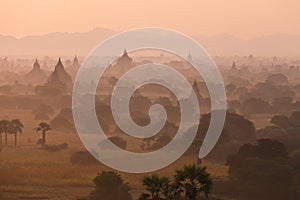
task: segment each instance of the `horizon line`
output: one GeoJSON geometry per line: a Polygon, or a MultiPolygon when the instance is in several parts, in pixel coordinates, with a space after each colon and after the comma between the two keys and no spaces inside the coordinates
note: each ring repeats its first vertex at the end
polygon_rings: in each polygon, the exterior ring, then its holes
{"type": "MultiPolygon", "coordinates": [[[[0,33],[0,36],[5,37],[11,37],[15,39],[20,40],[29,37],[36,37],[45,36],[53,34],[60,34],[58,33],[65,34],[82,34],[91,32],[99,30],[103,30],[110,31],[117,33],[123,32],[135,29],[137,28],[134,28],[126,30],[118,30],[102,27],[97,27],[84,31],[54,31],[45,33],[33,34],[29,34],[21,36],[17,36],[12,34],[6,34],[0,33]]],[[[191,37],[196,37],[194,36],[200,37],[198,36],[207,37],[211,37],[209,38],[220,36],[230,36],[235,38],[244,40],[248,40],[266,37],[269,36],[287,35],[290,36],[300,36],[300,33],[283,33],[285,32],[275,33],[265,34],[256,36],[246,37],[239,36],[235,34],[226,32],[221,32],[213,34],[210,35],[198,33],[196,34],[191,34],[183,33],[191,37]]],[[[172,30],[179,31],[175,29],[174,29],[172,30]]],[[[162,28],[164,27],[159,27],[162,28]]]]}

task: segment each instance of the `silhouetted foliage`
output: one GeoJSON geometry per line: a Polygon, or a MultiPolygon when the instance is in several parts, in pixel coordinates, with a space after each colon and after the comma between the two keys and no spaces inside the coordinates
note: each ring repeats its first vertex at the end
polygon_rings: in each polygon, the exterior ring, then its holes
{"type": "Polygon", "coordinates": [[[293,99],[290,97],[282,97],[280,98],[275,98],[272,102],[272,107],[275,113],[285,114],[289,114],[290,112],[293,108],[293,99]]]}
{"type": "MultiPolygon", "coordinates": [[[[225,130],[228,136],[229,136],[228,141],[231,140],[237,140],[240,142],[246,142],[253,141],[253,140],[255,136],[255,127],[253,123],[251,121],[236,113],[231,113],[227,112],[223,130],[222,135],[225,130]]],[[[207,131],[210,121],[211,115],[210,113],[208,114],[203,115],[200,121],[199,132],[202,136],[207,131]]],[[[213,112],[217,112],[219,111],[215,111],[213,112]]]]}
{"type": "Polygon", "coordinates": [[[14,134],[15,138],[15,146],[17,146],[17,135],[18,133],[22,133],[23,131],[24,126],[20,120],[18,119],[13,119],[12,121],[11,119],[10,126],[10,133],[14,134]]]}
{"type": "Polygon", "coordinates": [[[138,200],[171,200],[182,199],[184,196],[186,199],[195,200],[203,196],[207,198],[210,196],[211,189],[212,185],[212,180],[209,173],[206,172],[206,168],[202,166],[193,164],[194,165],[190,165],[184,166],[184,168],[180,170],[176,170],[174,177],[174,181],[172,183],[168,177],[161,177],[156,174],[149,176],[144,177],[143,184],[148,192],[142,193],[138,200]]]}
{"type": "Polygon", "coordinates": [[[63,144],[54,145],[50,145],[44,144],[42,145],[42,149],[46,150],[47,151],[54,152],[62,150],[65,150],[69,148],[69,145],[67,143],[63,143],[63,144]]]}
{"type": "Polygon", "coordinates": [[[124,183],[123,179],[117,173],[113,172],[107,172],[105,171],[100,173],[95,177],[93,181],[95,185],[95,190],[90,193],[89,198],[91,200],[132,200],[132,196],[129,192],[130,188],[129,188],[128,184],[124,183]]]}
{"type": "Polygon", "coordinates": [[[7,146],[7,134],[10,133],[11,129],[11,122],[8,120],[1,120],[0,123],[1,130],[5,135],[5,146],[7,146]]]}
{"type": "Polygon", "coordinates": [[[267,102],[261,99],[255,98],[250,98],[245,100],[244,100],[241,105],[239,111],[240,109],[240,112],[246,115],[251,114],[257,114],[268,113],[272,113],[273,111],[273,110],[270,104],[267,102]]]}
{"type": "Polygon", "coordinates": [[[276,115],[272,117],[270,121],[275,126],[267,126],[257,131],[257,138],[266,138],[275,139],[280,141],[287,147],[289,151],[294,151],[300,149],[300,134],[299,136],[300,126],[299,127],[300,120],[299,111],[296,111],[292,113],[290,117],[288,117],[284,115],[276,115]]]}
{"type": "Polygon", "coordinates": [[[86,197],[77,197],[76,200],[88,200],[88,198],[86,197]]]}
{"type": "Polygon", "coordinates": [[[178,185],[181,190],[186,198],[191,200],[195,200],[203,194],[207,197],[209,197],[211,191],[212,185],[212,180],[209,173],[206,172],[206,167],[198,166],[194,164],[193,165],[183,166],[185,167],[181,170],[177,170],[174,178],[175,180],[176,185],[178,185]]]}
{"type": "Polygon", "coordinates": [[[276,115],[272,117],[270,121],[273,124],[278,127],[283,129],[287,129],[289,125],[289,120],[287,116],[281,115],[276,115]]]}
{"type": "Polygon", "coordinates": [[[292,113],[289,119],[289,122],[290,126],[296,127],[300,127],[300,111],[296,111],[292,113]]]}
{"type": "Polygon", "coordinates": [[[42,144],[45,144],[46,142],[46,133],[51,130],[52,130],[49,124],[45,122],[41,122],[41,124],[40,122],[37,128],[35,128],[36,132],[41,132],[42,136],[42,144]]]}
{"type": "Polygon", "coordinates": [[[178,199],[180,194],[180,189],[173,183],[171,183],[170,179],[167,177],[161,177],[156,174],[152,174],[154,175],[144,177],[143,180],[143,185],[147,191],[147,193],[142,193],[140,197],[139,196],[139,200],[165,200],[178,199]]]}
{"type": "Polygon", "coordinates": [[[1,122],[0,125],[0,153],[2,151],[2,147],[3,143],[2,136],[3,132],[4,132],[2,127],[1,126],[1,122]]]}
{"type": "MultiPolygon", "coordinates": [[[[255,126],[251,121],[236,113],[227,112],[223,130],[218,141],[218,142],[207,158],[215,160],[220,160],[224,161],[229,154],[236,153],[240,145],[244,143],[249,142],[255,141],[255,126]]],[[[211,113],[202,116],[200,122],[197,135],[195,141],[202,142],[206,134],[210,121],[211,113]]],[[[198,149],[193,149],[197,151],[193,153],[198,154],[198,149]]],[[[218,110],[213,112],[219,112],[218,110]]]]}
{"type": "Polygon", "coordinates": [[[242,199],[248,198],[259,199],[272,199],[281,200],[283,199],[296,200],[296,181],[294,177],[294,170],[289,164],[289,160],[288,153],[284,145],[280,142],[268,139],[259,139],[255,145],[251,144],[246,144],[242,146],[237,154],[228,157],[227,162],[229,166],[229,174],[232,181],[237,181],[237,190],[235,193],[242,199]]]}
{"type": "Polygon", "coordinates": [[[288,83],[288,78],[284,75],[280,73],[276,73],[278,74],[272,74],[267,77],[266,82],[267,83],[273,85],[287,85],[288,83]]]}

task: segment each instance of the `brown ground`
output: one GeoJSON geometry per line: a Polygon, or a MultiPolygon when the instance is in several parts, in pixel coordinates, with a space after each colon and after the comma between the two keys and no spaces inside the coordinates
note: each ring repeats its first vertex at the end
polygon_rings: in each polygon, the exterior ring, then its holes
{"type": "MultiPolygon", "coordinates": [[[[9,135],[9,146],[3,147],[3,151],[0,154],[0,200],[24,199],[31,200],[35,199],[72,200],[76,199],[76,197],[85,196],[93,189],[93,184],[92,180],[100,170],[110,170],[101,164],[85,166],[71,164],[70,157],[73,153],[84,149],[76,133],[64,133],[52,131],[47,136],[47,144],[61,144],[65,142],[69,144],[68,150],[63,150],[56,152],[48,152],[35,143],[41,136],[32,130],[39,122],[34,120],[30,111],[11,110],[1,112],[2,116],[7,115],[11,118],[20,118],[25,125],[24,132],[18,136],[18,147],[13,147],[14,139],[13,135],[9,135]]],[[[142,191],[141,180],[144,174],[132,174],[120,173],[125,181],[129,183],[132,188],[132,192],[135,198],[142,191]]],[[[209,172],[215,177],[223,177],[227,176],[227,169],[225,165],[209,162],[203,162],[207,166],[209,172]]],[[[182,158],[173,165],[166,168],[158,172],[164,175],[171,176],[175,169],[184,165],[184,164],[192,162],[190,159],[182,158]]]]}

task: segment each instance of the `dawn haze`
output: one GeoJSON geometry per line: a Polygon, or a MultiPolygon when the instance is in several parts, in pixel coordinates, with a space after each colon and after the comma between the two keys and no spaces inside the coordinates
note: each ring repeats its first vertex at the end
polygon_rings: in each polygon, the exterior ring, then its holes
{"type": "Polygon", "coordinates": [[[0,6],[0,200],[226,200],[300,200],[300,0],[254,0],[250,1],[232,0],[151,1],[133,0],[91,0],[65,1],[51,0],[1,0],[0,6]]]}

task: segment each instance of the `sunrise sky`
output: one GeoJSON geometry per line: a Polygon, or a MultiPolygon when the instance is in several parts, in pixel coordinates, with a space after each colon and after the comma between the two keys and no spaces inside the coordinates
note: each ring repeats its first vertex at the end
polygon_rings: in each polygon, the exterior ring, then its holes
{"type": "Polygon", "coordinates": [[[98,27],[107,28],[115,30],[129,30],[127,29],[149,26],[156,26],[170,28],[192,35],[205,35],[209,36],[222,33],[226,33],[245,38],[249,38],[279,33],[300,34],[300,26],[299,24],[300,14],[299,10],[300,6],[300,0],[208,0],[187,0],[183,1],[175,0],[170,1],[162,0],[100,0],[63,0],[1,0],[0,5],[0,34],[21,37],[29,35],[38,35],[53,32],[84,32],[98,27]]]}

